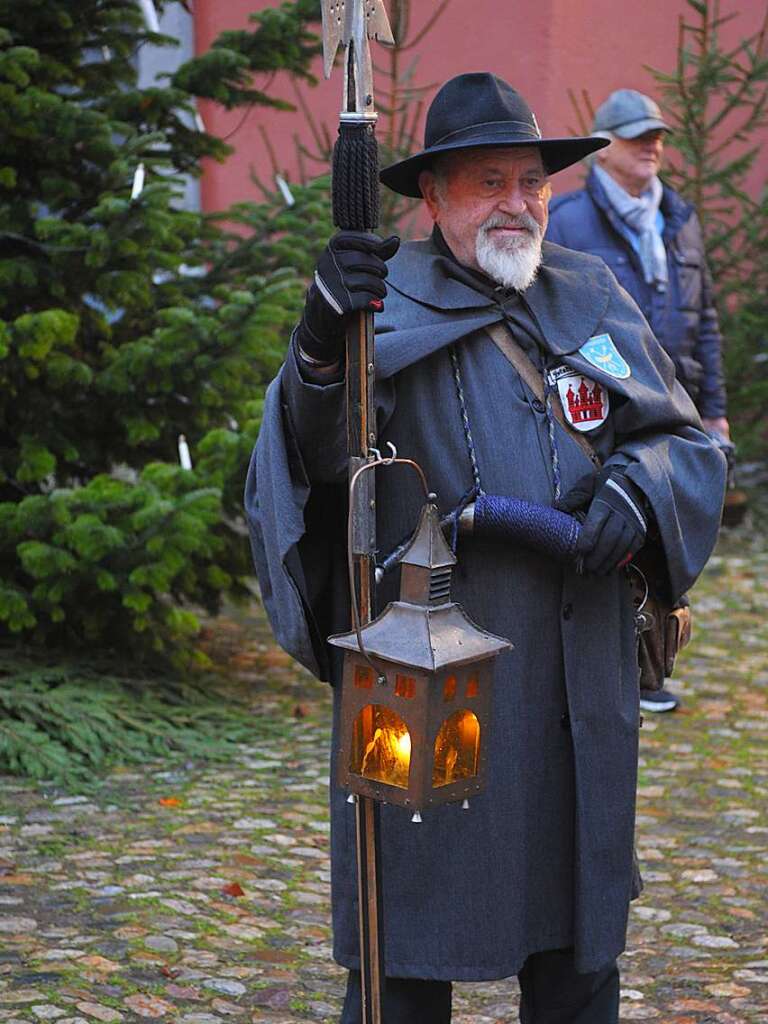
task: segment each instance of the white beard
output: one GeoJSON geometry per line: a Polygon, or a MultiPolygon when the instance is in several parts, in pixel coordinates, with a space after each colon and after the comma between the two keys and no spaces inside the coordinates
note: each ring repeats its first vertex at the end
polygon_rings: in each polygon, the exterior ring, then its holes
{"type": "Polygon", "coordinates": [[[476,241],[476,257],[479,267],[490,277],[506,287],[521,291],[527,289],[534,281],[543,256],[541,252],[543,233],[540,227],[528,213],[515,218],[493,213],[480,227],[476,241]],[[531,233],[504,239],[489,236],[489,229],[506,225],[526,227],[531,233]]]}

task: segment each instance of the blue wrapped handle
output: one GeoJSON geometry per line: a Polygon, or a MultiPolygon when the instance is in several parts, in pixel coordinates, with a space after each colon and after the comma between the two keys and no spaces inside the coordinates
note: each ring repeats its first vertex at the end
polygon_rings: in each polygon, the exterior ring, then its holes
{"type": "MultiPolygon", "coordinates": [[[[455,547],[456,533],[469,533],[479,538],[518,543],[564,563],[575,564],[579,571],[581,558],[576,552],[581,530],[581,521],[575,517],[548,506],[502,496],[478,494],[472,502],[473,491],[464,496],[469,502],[463,501],[455,510],[443,517],[441,525],[452,532],[451,544],[455,547]]],[[[390,553],[376,569],[378,583],[388,571],[396,566],[411,540],[410,535],[390,553]]]]}
{"type": "Polygon", "coordinates": [[[577,547],[581,529],[581,523],[574,517],[551,507],[503,496],[482,494],[475,499],[472,534],[478,538],[513,541],[563,562],[573,562],[577,556],[577,547]]]}

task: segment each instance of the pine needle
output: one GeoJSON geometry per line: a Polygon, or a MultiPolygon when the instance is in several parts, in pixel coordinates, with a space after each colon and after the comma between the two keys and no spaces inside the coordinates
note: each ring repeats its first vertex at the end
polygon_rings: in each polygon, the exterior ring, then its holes
{"type": "Polygon", "coordinates": [[[275,733],[276,723],[253,712],[247,704],[222,690],[222,681],[211,674],[202,679],[157,677],[133,678],[99,673],[91,666],[78,663],[52,666],[21,660],[14,656],[0,656],[0,773],[19,775],[79,790],[91,788],[106,769],[119,764],[143,763],[156,757],[175,762],[191,759],[222,760],[231,757],[237,744],[275,733]]]}

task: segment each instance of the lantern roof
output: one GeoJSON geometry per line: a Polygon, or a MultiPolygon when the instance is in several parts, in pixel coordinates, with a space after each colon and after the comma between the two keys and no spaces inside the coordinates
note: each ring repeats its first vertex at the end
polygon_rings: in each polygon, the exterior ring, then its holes
{"type": "MultiPolygon", "coordinates": [[[[363,641],[366,653],[370,656],[408,667],[417,668],[433,673],[450,667],[490,658],[513,646],[509,641],[481,629],[470,619],[458,604],[451,602],[432,607],[400,601],[390,603],[374,621],[362,627],[363,641]]],[[[329,643],[337,647],[353,651],[360,651],[355,631],[346,634],[329,637],[329,643]]]]}
{"type": "Polygon", "coordinates": [[[446,540],[439,522],[438,508],[430,500],[423,508],[418,525],[410,542],[400,558],[401,566],[411,565],[433,569],[442,569],[455,566],[457,559],[446,540]]]}

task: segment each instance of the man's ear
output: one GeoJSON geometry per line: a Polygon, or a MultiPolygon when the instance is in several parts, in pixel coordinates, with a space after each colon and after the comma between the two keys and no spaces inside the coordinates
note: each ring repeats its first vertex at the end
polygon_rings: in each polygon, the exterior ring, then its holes
{"type": "Polygon", "coordinates": [[[429,170],[425,170],[420,173],[418,181],[419,187],[432,219],[436,222],[439,209],[439,202],[437,184],[435,176],[433,172],[429,170]]]}

